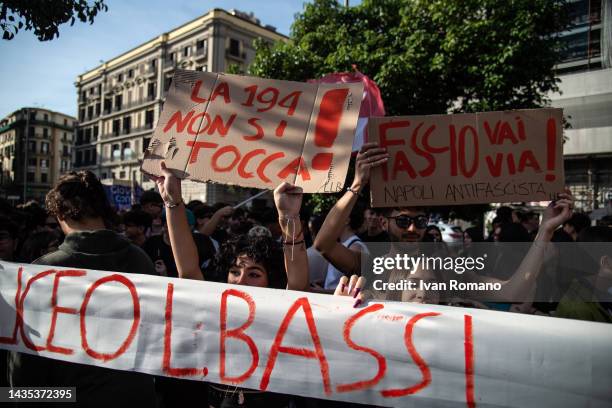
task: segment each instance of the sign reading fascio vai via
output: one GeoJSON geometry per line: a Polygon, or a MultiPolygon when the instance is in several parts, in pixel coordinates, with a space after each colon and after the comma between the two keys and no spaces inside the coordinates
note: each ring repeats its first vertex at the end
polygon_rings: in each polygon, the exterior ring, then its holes
{"type": "Polygon", "coordinates": [[[143,171],[159,176],[161,160],[180,177],[202,182],[211,181],[219,183],[266,189],[272,189],[284,181],[300,186],[308,193],[338,192],[344,185],[364,87],[361,83],[331,84],[313,84],[222,74],[177,70],[142,166],[143,171]]]}
{"type": "Polygon", "coordinates": [[[420,205],[450,205],[518,201],[540,201],[554,199],[556,194],[563,191],[564,181],[562,146],[562,109],[536,109],[468,114],[370,118],[368,129],[369,141],[377,142],[388,149],[391,156],[388,162],[372,171],[371,200],[373,206],[382,207],[420,205]]]}

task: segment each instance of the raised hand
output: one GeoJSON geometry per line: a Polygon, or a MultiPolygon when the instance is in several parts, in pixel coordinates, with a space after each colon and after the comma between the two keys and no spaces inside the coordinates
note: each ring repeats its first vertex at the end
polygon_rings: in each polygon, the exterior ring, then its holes
{"type": "Polygon", "coordinates": [[[372,168],[379,166],[388,161],[389,157],[390,157],[385,148],[380,148],[377,143],[366,143],[361,148],[357,156],[355,166],[355,175],[352,188],[357,191],[369,183],[372,168]]]}
{"type": "Polygon", "coordinates": [[[364,302],[362,290],[365,285],[366,281],[364,277],[359,277],[356,275],[352,275],[350,279],[345,276],[342,276],[334,293],[334,296],[350,296],[356,299],[353,308],[359,307],[364,302]]]}
{"type": "Polygon", "coordinates": [[[150,176],[155,182],[158,188],[160,194],[164,202],[172,205],[181,202],[182,198],[181,185],[181,180],[172,173],[166,166],[163,160],[160,165],[162,176],[150,176]]]}
{"type": "Polygon", "coordinates": [[[541,224],[541,228],[551,233],[564,223],[570,219],[572,215],[574,204],[574,199],[569,189],[566,188],[564,193],[559,194],[559,199],[551,202],[544,212],[541,224]]]}
{"type": "Polygon", "coordinates": [[[279,214],[279,217],[288,219],[291,218],[299,218],[299,214],[302,202],[303,192],[302,188],[298,187],[286,182],[282,182],[274,191],[274,199],[277,210],[279,214]]]}

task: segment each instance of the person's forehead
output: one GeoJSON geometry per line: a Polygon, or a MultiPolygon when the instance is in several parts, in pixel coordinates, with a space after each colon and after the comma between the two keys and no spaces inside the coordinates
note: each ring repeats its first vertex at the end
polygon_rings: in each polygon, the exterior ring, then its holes
{"type": "Polygon", "coordinates": [[[424,211],[416,208],[403,208],[399,210],[395,209],[394,209],[391,215],[393,217],[401,215],[406,215],[414,217],[415,216],[420,216],[420,215],[424,216],[426,215],[424,211]]]}

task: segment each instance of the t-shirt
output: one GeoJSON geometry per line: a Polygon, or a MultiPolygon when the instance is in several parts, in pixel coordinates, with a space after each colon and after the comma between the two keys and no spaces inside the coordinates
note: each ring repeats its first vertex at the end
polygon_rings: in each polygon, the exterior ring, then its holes
{"type": "MultiPolygon", "coordinates": [[[[330,263],[329,263],[325,280],[324,287],[326,289],[335,289],[339,282],[341,277],[344,275],[343,273],[330,263]]],[[[360,247],[363,254],[369,254],[367,246],[365,245],[357,235],[352,235],[342,242],[342,246],[356,250],[356,247],[360,247]]]]}

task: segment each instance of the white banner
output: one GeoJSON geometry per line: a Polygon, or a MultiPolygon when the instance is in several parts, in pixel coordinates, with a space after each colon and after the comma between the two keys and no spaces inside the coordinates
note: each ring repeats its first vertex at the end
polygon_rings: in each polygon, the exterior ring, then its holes
{"type": "Polygon", "coordinates": [[[52,358],[122,370],[193,379],[275,392],[385,406],[418,407],[476,406],[551,407],[608,407],[612,405],[612,325],[453,307],[390,302],[369,304],[359,309],[352,309],[353,299],[306,293],[147,276],[0,262],[0,347],[52,358]]]}

